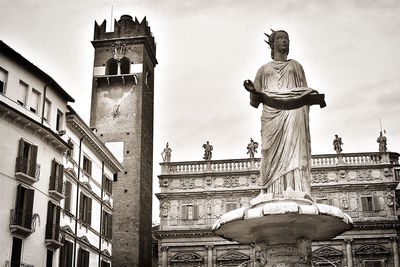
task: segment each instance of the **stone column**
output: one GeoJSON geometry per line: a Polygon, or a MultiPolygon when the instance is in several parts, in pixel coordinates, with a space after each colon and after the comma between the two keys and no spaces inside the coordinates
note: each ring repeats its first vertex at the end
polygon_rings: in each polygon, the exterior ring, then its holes
{"type": "Polygon", "coordinates": [[[161,266],[163,267],[167,267],[168,265],[168,258],[167,254],[168,248],[167,246],[162,246],[161,248],[162,254],[161,261],[162,259],[162,264],[161,266]]]}
{"type": "Polygon", "coordinates": [[[398,245],[397,243],[399,238],[396,236],[392,237],[391,236],[392,244],[394,260],[394,267],[398,267],[400,266],[399,259],[398,245]]]}
{"type": "Polygon", "coordinates": [[[353,262],[352,251],[352,247],[351,242],[354,240],[351,238],[345,238],[344,240],[346,244],[347,264],[348,262],[347,266],[349,267],[353,267],[353,262]]]}
{"type": "Polygon", "coordinates": [[[211,245],[206,245],[207,251],[207,267],[212,267],[213,265],[213,247],[215,246],[211,245]]]}

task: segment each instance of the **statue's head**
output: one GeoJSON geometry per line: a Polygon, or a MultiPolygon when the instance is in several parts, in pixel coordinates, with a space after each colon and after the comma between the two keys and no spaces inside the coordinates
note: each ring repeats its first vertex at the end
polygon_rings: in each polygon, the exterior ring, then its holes
{"type": "Polygon", "coordinates": [[[283,30],[281,30],[275,31],[271,29],[272,32],[271,35],[264,33],[268,38],[268,42],[266,39],[265,42],[270,46],[271,50],[271,58],[274,59],[274,55],[275,49],[283,53],[289,54],[289,36],[287,32],[283,30]]]}

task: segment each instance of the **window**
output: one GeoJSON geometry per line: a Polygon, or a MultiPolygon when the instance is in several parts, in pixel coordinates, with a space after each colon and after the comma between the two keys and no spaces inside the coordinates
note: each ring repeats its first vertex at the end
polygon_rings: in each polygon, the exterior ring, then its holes
{"type": "Polygon", "coordinates": [[[110,179],[105,175],[103,177],[103,190],[109,194],[112,195],[112,180],[110,179]]]}
{"type": "Polygon", "coordinates": [[[22,240],[16,237],[13,237],[13,241],[11,257],[11,267],[20,267],[21,259],[22,244],[22,240]]]}
{"type": "Polygon", "coordinates": [[[60,249],[60,254],[59,267],[72,267],[73,249],[73,243],[66,240],[65,239],[64,244],[60,249]]]}
{"type": "Polygon", "coordinates": [[[52,265],[53,261],[53,251],[49,250],[47,250],[47,256],[46,263],[46,267],[52,267],[53,263],[52,265]]]}
{"type": "Polygon", "coordinates": [[[25,106],[26,102],[26,98],[28,91],[29,86],[24,82],[20,80],[19,85],[19,87],[17,91],[17,96],[16,100],[18,104],[22,105],[20,106],[25,106]]]}
{"type": "Polygon", "coordinates": [[[49,123],[50,122],[51,108],[51,103],[49,99],[48,101],[47,97],[45,100],[43,116],[43,119],[49,123]]]}
{"type": "Polygon", "coordinates": [[[332,205],[332,200],[327,198],[319,198],[321,199],[316,199],[316,203],[320,204],[331,205],[332,205]]]}
{"type": "Polygon", "coordinates": [[[89,251],[85,250],[81,248],[79,248],[78,253],[78,258],[77,267],[89,267],[89,251]]]}
{"type": "Polygon", "coordinates": [[[32,93],[30,102],[31,102],[30,106],[30,110],[35,113],[38,113],[39,109],[40,99],[40,92],[34,89],[32,89],[32,93]]]}
{"type": "Polygon", "coordinates": [[[379,211],[380,209],[379,205],[379,201],[377,197],[373,196],[363,196],[365,197],[361,197],[362,211],[370,212],[375,211],[379,211]]]}
{"type": "Polygon", "coordinates": [[[118,63],[116,59],[112,58],[108,60],[106,66],[106,75],[117,75],[118,71],[118,63]]]}
{"type": "Polygon", "coordinates": [[[110,267],[110,263],[103,260],[101,262],[101,267],[110,267]]]}
{"type": "Polygon", "coordinates": [[[225,204],[226,213],[227,212],[228,212],[232,210],[237,209],[238,205],[238,203],[236,202],[229,202],[225,204]]]}
{"type": "Polygon", "coordinates": [[[60,237],[60,231],[59,227],[60,223],[60,207],[49,201],[48,204],[47,218],[46,229],[45,239],[48,239],[55,240],[59,241],[60,237]]]}
{"type": "Polygon", "coordinates": [[[382,265],[381,261],[365,261],[364,264],[365,267],[381,267],[382,265]]]}
{"type": "Polygon", "coordinates": [[[91,217],[92,203],[92,199],[87,196],[81,192],[80,195],[79,215],[79,218],[81,221],[90,225],[91,223],[91,217]]]}
{"type": "Polygon", "coordinates": [[[11,222],[11,224],[18,225],[27,229],[32,229],[32,216],[34,197],[34,191],[33,189],[29,189],[24,187],[20,184],[17,188],[17,196],[15,209],[12,213],[11,222]]]}
{"type": "Polygon", "coordinates": [[[107,238],[111,239],[112,237],[112,215],[103,210],[103,215],[102,220],[103,218],[102,227],[102,235],[106,237],[107,238]]]}
{"type": "Polygon", "coordinates": [[[63,120],[63,113],[61,111],[57,109],[56,125],[56,129],[57,131],[61,131],[62,130],[63,120]]]}
{"type": "Polygon", "coordinates": [[[71,138],[69,138],[68,141],[68,146],[71,148],[67,150],[67,156],[73,159],[74,153],[74,144],[71,138]]]}
{"type": "Polygon", "coordinates": [[[72,183],[70,181],[66,181],[65,188],[65,193],[64,210],[70,212],[71,212],[71,208],[72,192],[72,183]]]}
{"type": "Polygon", "coordinates": [[[5,94],[7,80],[8,72],[1,68],[0,69],[0,94],[5,94]]]}
{"type": "Polygon", "coordinates": [[[58,193],[63,194],[63,173],[64,169],[63,165],[59,163],[54,159],[53,158],[52,165],[50,180],[50,183],[49,190],[56,190],[58,193]]]}
{"type": "Polygon", "coordinates": [[[90,176],[91,176],[92,170],[92,164],[91,160],[90,160],[85,156],[84,155],[83,162],[83,170],[90,176]]]}
{"type": "Polygon", "coordinates": [[[29,143],[22,139],[20,139],[19,143],[19,147],[18,156],[16,160],[16,168],[15,172],[21,172],[26,174],[34,178],[38,178],[39,172],[39,167],[36,163],[37,157],[38,147],[29,143]]]}
{"type": "Polygon", "coordinates": [[[196,205],[183,205],[182,208],[182,219],[185,220],[194,220],[198,219],[198,206],[196,205]]]}
{"type": "Polygon", "coordinates": [[[121,74],[129,74],[130,72],[130,60],[128,58],[124,57],[120,60],[120,64],[121,74]]]}

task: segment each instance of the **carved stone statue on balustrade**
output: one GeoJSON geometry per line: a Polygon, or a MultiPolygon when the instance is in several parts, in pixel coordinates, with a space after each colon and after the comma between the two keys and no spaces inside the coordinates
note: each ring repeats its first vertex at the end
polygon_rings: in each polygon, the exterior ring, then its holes
{"type": "Polygon", "coordinates": [[[333,139],[333,144],[334,150],[335,150],[337,154],[341,154],[342,150],[342,147],[343,143],[341,138],[336,134],[335,137],[334,141],[333,139]]]}
{"type": "Polygon", "coordinates": [[[166,146],[161,154],[163,161],[164,162],[170,162],[171,158],[171,154],[172,150],[169,146],[169,145],[167,141],[166,146]]]}
{"type": "Polygon", "coordinates": [[[206,141],[206,144],[203,144],[204,154],[203,159],[207,160],[211,160],[212,156],[212,154],[213,146],[209,144],[209,141],[206,141]]]}
{"type": "Polygon", "coordinates": [[[262,102],[263,108],[261,119],[261,135],[262,139],[261,152],[261,164],[260,171],[263,189],[264,193],[280,194],[285,190],[310,193],[311,149],[309,127],[309,106],[317,104],[325,108],[324,96],[308,86],[302,66],[295,60],[287,58],[289,51],[289,34],[282,30],[272,31],[271,35],[265,34],[269,40],[265,42],[270,46],[272,61],[259,68],[253,84],[250,80],[243,81],[245,89],[250,92],[250,105],[256,108],[262,102]]]}
{"type": "Polygon", "coordinates": [[[255,153],[257,153],[258,144],[259,143],[255,142],[251,137],[250,142],[247,147],[247,155],[248,153],[250,158],[254,158],[255,157],[255,153]]]}
{"type": "Polygon", "coordinates": [[[382,134],[384,133],[380,132],[380,136],[377,139],[378,144],[379,142],[379,152],[387,152],[387,138],[382,134]]]}

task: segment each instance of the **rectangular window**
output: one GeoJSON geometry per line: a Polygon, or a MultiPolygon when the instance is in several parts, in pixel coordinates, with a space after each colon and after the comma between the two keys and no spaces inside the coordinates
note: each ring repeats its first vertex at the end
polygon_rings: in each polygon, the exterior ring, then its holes
{"type": "Polygon", "coordinates": [[[83,162],[83,170],[90,176],[91,176],[92,170],[92,161],[90,160],[85,156],[84,155],[83,162]]]}
{"type": "Polygon", "coordinates": [[[226,213],[227,212],[228,212],[232,210],[237,209],[238,205],[238,203],[236,202],[229,202],[225,204],[226,213]]]}
{"type": "Polygon", "coordinates": [[[111,266],[110,263],[103,260],[101,262],[101,267],[110,267],[111,266]]]}
{"type": "Polygon", "coordinates": [[[47,217],[45,238],[60,241],[60,212],[61,208],[50,201],[48,201],[48,208],[47,217]]]}
{"type": "Polygon", "coordinates": [[[51,110],[51,104],[50,99],[49,101],[46,97],[45,102],[43,116],[44,120],[48,122],[48,123],[50,122],[51,110]]]}
{"type": "Polygon", "coordinates": [[[26,104],[26,97],[28,92],[28,88],[29,88],[28,84],[27,84],[21,80],[20,79],[19,86],[19,87],[17,91],[17,96],[16,100],[21,106],[25,106],[26,104]]]}
{"type": "Polygon", "coordinates": [[[56,129],[57,131],[61,131],[63,127],[63,113],[59,110],[57,109],[56,125],[56,129]]]}
{"type": "Polygon", "coordinates": [[[1,68],[0,69],[0,94],[5,94],[7,80],[8,74],[8,72],[1,68]]]}
{"type": "Polygon", "coordinates": [[[73,249],[73,243],[66,240],[65,239],[64,244],[60,249],[60,256],[59,267],[72,267],[73,249]]]}
{"type": "Polygon", "coordinates": [[[79,214],[79,219],[83,222],[88,224],[91,225],[91,219],[92,203],[92,199],[81,192],[80,195],[79,214]]]}
{"type": "Polygon", "coordinates": [[[103,177],[103,190],[109,194],[110,195],[112,195],[112,186],[113,184],[111,179],[109,179],[105,174],[103,177]]]}
{"type": "Polygon", "coordinates": [[[85,250],[81,248],[79,248],[78,253],[78,258],[77,267],[89,267],[89,251],[85,250]]]}
{"type": "Polygon", "coordinates": [[[30,110],[35,113],[37,113],[39,112],[40,96],[40,92],[34,89],[32,89],[32,93],[30,102],[31,102],[30,106],[30,110]]]}
{"type": "Polygon", "coordinates": [[[381,261],[365,261],[364,264],[365,267],[381,267],[382,265],[381,261]]]}
{"type": "Polygon", "coordinates": [[[15,172],[21,172],[26,174],[34,178],[38,178],[40,169],[36,162],[37,162],[37,157],[38,147],[30,143],[29,143],[22,139],[20,139],[19,143],[18,156],[16,160],[16,168],[15,172]]]}
{"type": "Polygon", "coordinates": [[[72,160],[74,156],[74,144],[71,138],[68,139],[68,143],[69,149],[67,151],[67,156],[71,158],[72,160]]]}
{"type": "Polygon", "coordinates": [[[369,212],[375,211],[379,211],[380,209],[379,205],[379,201],[377,197],[373,196],[363,196],[365,197],[361,197],[362,211],[369,212]]]}
{"type": "Polygon", "coordinates": [[[65,192],[64,209],[66,211],[71,212],[71,208],[72,192],[72,183],[70,181],[66,181],[65,188],[65,192]]]}
{"type": "Polygon", "coordinates": [[[34,191],[35,190],[26,188],[19,184],[17,188],[17,196],[15,210],[14,210],[12,218],[11,217],[12,224],[18,225],[27,229],[32,229],[32,217],[33,209],[34,195],[34,191]]]}
{"type": "Polygon", "coordinates": [[[333,203],[332,199],[324,198],[319,198],[321,199],[316,199],[316,203],[320,204],[331,205],[332,207],[333,203]]]}
{"type": "Polygon", "coordinates": [[[51,174],[50,179],[50,183],[49,190],[56,190],[58,193],[63,194],[63,176],[64,166],[56,161],[57,160],[53,159],[52,164],[51,174]]]}
{"type": "Polygon", "coordinates": [[[183,205],[182,208],[182,219],[185,220],[194,220],[198,219],[198,206],[196,205],[183,205]]]}
{"type": "Polygon", "coordinates": [[[46,263],[46,267],[52,267],[53,263],[53,251],[49,250],[47,250],[47,256],[46,263]]]}
{"type": "Polygon", "coordinates": [[[111,239],[112,237],[112,215],[103,210],[103,215],[102,220],[103,218],[102,227],[102,235],[106,237],[107,238],[111,239]]]}
{"type": "Polygon", "coordinates": [[[11,267],[20,267],[21,260],[22,244],[22,240],[16,237],[13,237],[13,241],[11,257],[11,267]]]}

